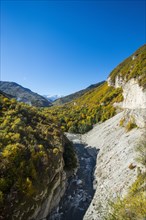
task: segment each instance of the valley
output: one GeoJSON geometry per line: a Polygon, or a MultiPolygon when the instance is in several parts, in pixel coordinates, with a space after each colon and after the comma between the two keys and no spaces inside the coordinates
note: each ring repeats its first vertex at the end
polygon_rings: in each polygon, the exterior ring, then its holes
{"type": "Polygon", "coordinates": [[[145,181],[146,181],[145,169],[146,165],[146,90],[146,45],[144,45],[116,67],[111,73],[105,82],[98,83],[90,86],[85,89],[66,97],[64,97],[53,105],[49,103],[46,99],[15,83],[5,82],[1,82],[0,95],[0,205],[0,220],[96,220],[117,220],[144,220],[146,216],[145,181]],[[22,96],[20,101],[18,96],[22,96]]]}

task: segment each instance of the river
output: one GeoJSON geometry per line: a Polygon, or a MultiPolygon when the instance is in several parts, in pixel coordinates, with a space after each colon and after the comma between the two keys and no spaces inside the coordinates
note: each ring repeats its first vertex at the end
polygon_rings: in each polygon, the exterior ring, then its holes
{"type": "Polygon", "coordinates": [[[86,145],[81,142],[80,137],[79,135],[69,134],[67,134],[67,136],[73,143],[78,157],[79,163],[79,167],[76,174],[72,176],[68,179],[68,183],[66,191],[58,206],[51,214],[48,218],[47,220],[82,220],[84,215],[86,211],[89,206],[94,194],[93,183],[94,178],[93,177],[96,161],[97,151],[96,149],[87,147],[86,145]]]}

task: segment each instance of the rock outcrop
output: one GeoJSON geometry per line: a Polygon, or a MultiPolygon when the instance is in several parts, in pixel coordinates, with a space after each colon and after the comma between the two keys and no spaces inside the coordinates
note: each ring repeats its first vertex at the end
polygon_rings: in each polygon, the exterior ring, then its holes
{"type": "Polygon", "coordinates": [[[116,88],[122,87],[123,91],[123,95],[124,99],[122,107],[125,109],[145,109],[146,107],[146,89],[143,89],[143,87],[140,87],[138,83],[137,79],[131,78],[128,82],[124,81],[121,77],[117,76],[115,79],[115,83],[113,83],[109,77],[107,81],[109,86],[114,86],[116,88]]]}
{"type": "Polygon", "coordinates": [[[123,104],[123,108],[134,109],[146,109],[146,88],[145,90],[141,87],[139,85],[137,81],[138,80],[132,79],[130,80],[124,85],[123,86],[123,93],[124,99],[123,104]]]}

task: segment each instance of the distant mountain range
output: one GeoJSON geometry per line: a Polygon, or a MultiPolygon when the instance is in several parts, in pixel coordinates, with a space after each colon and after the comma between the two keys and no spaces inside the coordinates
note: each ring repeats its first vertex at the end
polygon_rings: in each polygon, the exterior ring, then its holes
{"type": "Polygon", "coordinates": [[[0,90],[10,96],[17,99],[17,101],[20,101],[28,104],[33,106],[42,107],[48,107],[52,105],[51,102],[47,100],[47,99],[40,95],[31,91],[30,89],[22,87],[22,86],[14,82],[0,81],[0,90]]]}
{"type": "Polygon", "coordinates": [[[43,95],[43,97],[45,97],[48,101],[53,102],[58,99],[64,97],[61,95],[43,95]]]}
{"type": "Polygon", "coordinates": [[[33,106],[42,107],[48,107],[54,105],[61,105],[69,102],[77,98],[78,98],[84,94],[88,91],[98,87],[99,86],[104,83],[104,81],[91,85],[85,89],[79,91],[72,94],[68,95],[64,97],[60,95],[52,95],[54,96],[48,95],[44,95],[42,96],[38,94],[33,92],[29,89],[22,86],[14,82],[2,81],[0,81],[0,91],[4,93],[11,98],[15,98],[18,101],[26,103],[33,106]]]}
{"type": "Polygon", "coordinates": [[[79,91],[72,94],[68,95],[64,97],[59,98],[53,102],[53,105],[61,105],[69,102],[77,98],[78,98],[83,95],[90,90],[91,90],[98,87],[99,86],[105,82],[106,81],[104,81],[94,84],[91,85],[85,89],[79,91]]]}

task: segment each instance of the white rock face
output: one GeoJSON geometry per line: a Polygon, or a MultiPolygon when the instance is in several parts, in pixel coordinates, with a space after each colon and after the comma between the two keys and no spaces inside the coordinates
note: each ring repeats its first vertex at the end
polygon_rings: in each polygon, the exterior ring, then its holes
{"type": "Polygon", "coordinates": [[[123,86],[125,83],[122,77],[118,76],[117,78],[116,76],[115,83],[115,88],[123,87],[123,86]]]}
{"type": "Polygon", "coordinates": [[[94,197],[84,217],[84,220],[103,220],[103,216],[107,211],[107,207],[108,199],[114,199],[118,195],[122,196],[126,194],[128,188],[134,181],[136,177],[137,173],[137,168],[130,170],[128,165],[132,164],[137,165],[135,161],[136,154],[135,151],[135,147],[141,138],[143,133],[145,132],[145,128],[141,129],[137,128],[132,129],[130,132],[126,133],[124,128],[119,125],[120,120],[125,116],[123,111],[112,118],[101,124],[96,125],[93,129],[82,137],[84,142],[86,142],[89,146],[94,147],[100,150],[97,159],[95,173],[95,184],[94,186],[96,190],[94,197]]]}
{"type": "Polygon", "coordinates": [[[115,79],[115,82],[112,81],[110,77],[107,79],[108,86],[112,86],[116,88],[122,87],[125,83],[125,79],[124,81],[123,78],[121,76],[117,76],[115,79]]]}
{"type": "Polygon", "coordinates": [[[146,89],[144,90],[139,86],[136,80],[132,79],[128,81],[123,87],[123,93],[124,99],[123,104],[123,108],[134,109],[146,109],[146,89]]]}
{"type": "Polygon", "coordinates": [[[123,77],[117,76],[114,83],[111,81],[110,76],[107,80],[109,86],[112,86],[116,88],[122,87],[123,89],[123,94],[124,100],[122,106],[122,108],[131,109],[146,109],[146,88],[144,91],[142,87],[140,87],[137,81],[138,80],[132,79],[127,82],[124,82],[126,81],[121,78],[123,77]]]}

